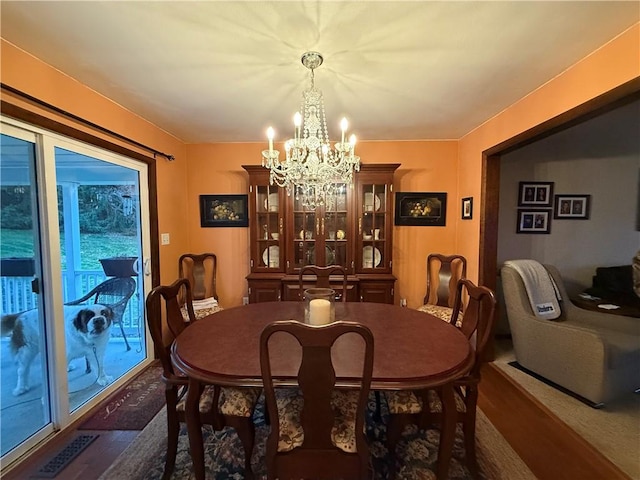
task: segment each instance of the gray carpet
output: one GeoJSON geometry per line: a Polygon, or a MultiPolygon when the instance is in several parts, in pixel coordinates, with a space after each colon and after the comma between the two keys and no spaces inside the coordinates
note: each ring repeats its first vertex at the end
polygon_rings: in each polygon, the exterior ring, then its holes
{"type": "Polygon", "coordinates": [[[640,480],[640,395],[631,392],[607,404],[602,409],[594,409],[575,398],[562,392],[507,364],[516,359],[510,341],[502,340],[498,345],[497,357],[494,363],[503,371],[524,388],[559,418],[634,480],[640,480]]]}

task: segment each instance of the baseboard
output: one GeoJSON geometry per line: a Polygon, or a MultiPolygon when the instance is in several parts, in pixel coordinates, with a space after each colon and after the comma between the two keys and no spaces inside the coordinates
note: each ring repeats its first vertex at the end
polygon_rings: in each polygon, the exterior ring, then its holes
{"type": "Polygon", "coordinates": [[[605,403],[597,403],[593,402],[570,390],[557,384],[534,372],[520,365],[517,361],[508,362],[508,365],[517,369],[548,385],[554,388],[563,393],[568,395],[593,408],[598,409],[603,407],[605,403]]]}

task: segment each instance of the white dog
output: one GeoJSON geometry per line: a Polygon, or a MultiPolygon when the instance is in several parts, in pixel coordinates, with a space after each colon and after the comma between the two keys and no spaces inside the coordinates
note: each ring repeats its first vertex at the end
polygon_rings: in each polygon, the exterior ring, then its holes
{"type": "MultiPolygon", "coordinates": [[[[110,308],[100,304],[86,305],[64,306],[64,317],[67,359],[68,364],[75,358],[85,357],[87,364],[87,373],[91,372],[91,365],[95,365],[98,373],[97,383],[103,387],[114,379],[104,373],[104,357],[111,330],[113,313],[110,308]]],[[[31,365],[35,357],[40,351],[40,329],[38,325],[38,311],[34,309],[19,313],[6,315],[1,318],[1,332],[3,336],[11,334],[10,348],[15,357],[17,365],[17,384],[12,393],[15,397],[29,391],[29,375],[31,365]]]]}

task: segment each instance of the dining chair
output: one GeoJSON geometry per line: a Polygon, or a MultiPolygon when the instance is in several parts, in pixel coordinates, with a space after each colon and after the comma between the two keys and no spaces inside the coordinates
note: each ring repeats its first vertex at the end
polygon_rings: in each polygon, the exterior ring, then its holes
{"type": "MultiPolygon", "coordinates": [[[[196,318],[202,318],[222,310],[218,302],[218,296],[216,288],[217,268],[217,258],[215,254],[211,253],[193,254],[195,253],[187,253],[180,256],[179,261],[179,277],[188,279],[190,283],[193,299],[193,307],[196,318]]],[[[187,320],[187,313],[184,304],[184,299],[181,299],[183,317],[187,320]]]]}
{"type": "Polygon", "coordinates": [[[324,266],[310,265],[306,265],[299,270],[299,296],[302,301],[305,288],[305,284],[309,285],[309,276],[313,276],[314,286],[322,288],[332,288],[330,281],[330,275],[339,275],[342,280],[342,292],[336,295],[336,299],[346,303],[347,299],[347,271],[343,266],[337,265],[324,266]]]}
{"type": "MultiPolygon", "coordinates": [[[[186,422],[185,409],[189,379],[174,368],[170,355],[170,349],[174,339],[193,322],[197,321],[191,303],[191,288],[188,280],[182,277],[170,285],[155,287],[149,294],[146,300],[147,323],[154,345],[155,352],[163,367],[162,379],[165,384],[165,392],[167,412],[167,451],[163,479],[169,479],[175,466],[180,424],[186,422]],[[180,302],[181,297],[185,299],[189,322],[185,322],[182,316],[180,302]]],[[[254,409],[261,392],[260,389],[220,387],[212,385],[202,386],[199,405],[201,422],[212,426],[216,431],[228,426],[235,429],[243,445],[245,457],[245,478],[253,478],[251,467],[251,457],[254,445],[255,429],[252,418],[254,409]]]]}
{"type": "MultiPolygon", "coordinates": [[[[66,305],[76,305],[83,304],[90,300],[95,304],[99,304],[107,306],[111,308],[113,312],[113,323],[119,325],[126,347],[127,351],[131,350],[123,326],[123,316],[129,301],[132,296],[136,291],[136,281],[131,277],[115,277],[110,278],[99,284],[81,298],[66,303],[66,305]]],[[[87,360],[87,368],[89,368],[89,364],[87,360]]]]}
{"type": "Polygon", "coordinates": [[[446,255],[434,253],[427,256],[427,265],[426,292],[422,306],[418,310],[428,313],[448,322],[451,318],[458,280],[462,278],[466,278],[466,258],[461,255],[446,255]]]}
{"type": "MultiPolygon", "coordinates": [[[[456,422],[462,424],[466,457],[468,466],[473,475],[477,476],[477,461],[475,445],[475,432],[478,385],[481,379],[481,368],[486,359],[485,349],[489,341],[495,320],[496,308],[496,298],[493,291],[483,286],[477,286],[468,279],[460,279],[457,284],[453,312],[449,323],[456,325],[462,312],[463,298],[466,294],[467,300],[462,320],[457,327],[472,344],[474,359],[471,369],[465,376],[454,381],[454,395],[456,407],[456,422]]],[[[424,428],[441,422],[442,412],[441,388],[416,391],[403,391],[385,392],[389,413],[387,439],[389,451],[393,453],[404,428],[408,423],[415,423],[424,428]]]]}
{"type": "Polygon", "coordinates": [[[373,367],[373,335],[368,327],[354,322],[338,322],[321,326],[313,326],[292,320],[272,322],[262,330],[260,341],[260,362],[264,388],[265,400],[271,423],[266,448],[267,478],[271,480],[278,478],[333,478],[366,479],[372,476],[369,449],[364,431],[365,414],[373,367]],[[332,349],[336,341],[345,335],[344,341],[354,342],[357,352],[354,362],[353,377],[358,386],[352,389],[336,389],[336,376],[332,362],[332,349]],[[298,388],[278,387],[276,378],[279,363],[291,361],[292,347],[296,341],[302,350],[297,377],[298,388]],[[283,337],[293,342],[282,342],[283,337]]]}

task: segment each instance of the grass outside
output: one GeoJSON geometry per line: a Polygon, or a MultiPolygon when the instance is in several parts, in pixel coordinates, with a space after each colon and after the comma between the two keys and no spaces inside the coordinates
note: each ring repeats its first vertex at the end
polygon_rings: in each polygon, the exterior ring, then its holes
{"type": "MultiPolygon", "coordinates": [[[[138,256],[139,247],[137,237],[114,234],[80,234],[81,270],[101,270],[102,266],[98,259],[103,258],[127,256],[138,256]]],[[[31,258],[34,254],[33,243],[33,232],[29,230],[14,230],[2,229],[0,236],[0,258],[19,257],[31,258]]],[[[66,268],[65,246],[63,242],[61,246],[62,254],[62,269],[66,268]]]]}

